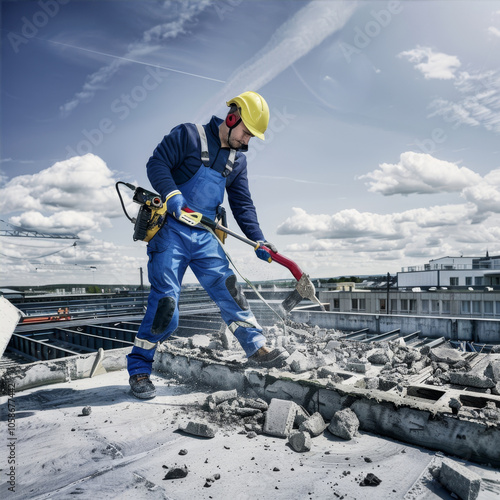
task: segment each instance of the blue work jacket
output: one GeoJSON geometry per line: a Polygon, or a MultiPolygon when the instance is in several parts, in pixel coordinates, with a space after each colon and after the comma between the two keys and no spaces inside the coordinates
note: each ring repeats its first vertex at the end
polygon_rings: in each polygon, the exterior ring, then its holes
{"type": "MultiPolygon", "coordinates": [[[[168,194],[177,189],[182,190],[182,184],[192,178],[199,168],[205,168],[201,161],[201,141],[195,125],[191,123],[185,123],[175,127],[163,139],[157,147],[147,163],[147,174],[153,188],[165,199],[168,194]]],[[[236,221],[246,237],[254,241],[265,240],[260,228],[255,207],[251,197],[248,182],[246,156],[242,153],[237,151],[232,172],[226,177],[226,190],[230,207],[236,221]]],[[[221,173],[225,170],[230,148],[222,148],[219,136],[219,127],[222,122],[220,118],[213,116],[208,124],[204,126],[206,132],[209,152],[210,167],[221,173]]]]}

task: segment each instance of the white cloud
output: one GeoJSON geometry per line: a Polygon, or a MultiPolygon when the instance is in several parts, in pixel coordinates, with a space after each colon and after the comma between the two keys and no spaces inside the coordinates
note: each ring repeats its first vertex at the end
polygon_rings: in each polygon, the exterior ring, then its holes
{"type": "Polygon", "coordinates": [[[455,227],[461,224],[466,224],[470,223],[471,218],[474,212],[472,208],[463,204],[447,205],[413,209],[398,213],[393,214],[394,222],[400,225],[408,223],[412,223],[417,228],[427,229],[432,228],[442,228],[448,226],[455,227]]]}
{"type": "Polygon", "coordinates": [[[266,45],[256,53],[254,57],[246,61],[235,70],[222,90],[200,111],[198,119],[206,118],[207,113],[211,113],[224,101],[246,90],[258,90],[322,42],[329,36],[341,29],[350,18],[357,6],[357,1],[340,0],[333,2],[318,0],[312,0],[278,28],[266,45]]]}
{"type": "Polygon", "coordinates": [[[0,189],[0,213],[5,214],[21,212],[12,216],[10,222],[28,229],[40,230],[45,232],[74,233],[93,229],[98,231],[103,227],[109,227],[109,218],[123,215],[117,197],[114,175],[101,158],[91,154],[80,157],[74,157],[56,164],[33,175],[24,175],[13,178],[0,189]]]}
{"type": "Polygon", "coordinates": [[[455,56],[439,52],[435,52],[429,47],[422,47],[418,46],[417,48],[399,53],[397,57],[406,58],[415,65],[414,67],[422,73],[426,79],[439,79],[446,80],[455,78],[455,73],[461,65],[459,59],[455,56]]]}
{"type": "Polygon", "coordinates": [[[412,152],[405,152],[400,155],[400,161],[396,164],[384,163],[379,165],[379,169],[357,177],[361,179],[368,179],[369,191],[379,193],[385,196],[400,194],[404,195],[416,193],[423,194],[450,192],[460,192],[466,187],[480,183],[482,176],[465,167],[459,167],[453,163],[437,159],[428,154],[412,152]]]}
{"type": "Polygon", "coordinates": [[[76,156],[67,160],[59,162],[33,175],[21,175],[10,180],[0,189],[0,212],[5,213],[32,210],[52,212],[57,212],[65,210],[74,210],[98,214],[104,214],[108,217],[119,216],[121,207],[117,203],[114,175],[101,158],[92,154],[88,154],[84,156],[76,156]]]}
{"type": "Polygon", "coordinates": [[[18,216],[14,216],[10,218],[11,223],[29,230],[35,230],[39,232],[44,232],[58,234],[64,234],[68,233],[77,234],[88,230],[100,231],[102,227],[111,227],[109,219],[104,215],[89,212],[70,210],[65,210],[49,216],[46,216],[39,212],[35,211],[27,211],[18,216]]]}
{"type": "MultiPolygon", "coordinates": [[[[211,0],[189,0],[176,3],[177,18],[174,20],[156,25],[143,33],[142,39],[129,45],[125,54],[117,57],[108,64],[88,76],[81,90],[59,108],[63,114],[68,114],[72,111],[82,102],[88,102],[93,98],[97,90],[101,89],[118,71],[124,65],[133,62],[141,62],[132,60],[141,57],[161,48],[165,41],[176,37],[184,33],[186,28],[205,8],[211,4],[211,0]]],[[[165,16],[169,14],[172,10],[168,2],[164,2],[163,7],[165,16]]],[[[99,54],[99,52],[89,50],[87,51],[99,54]]],[[[100,53],[102,55],[108,54],[100,53]]]]}
{"type": "Polygon", "coordinates": [[[386,264],[389,272],[396,272],[398,267],[424,263],[444,255],[484,255],[486,251],[499,252],[500,230],[500,169],[493,170],[483,177],[469,169],[422,154],[408,152],[401,155],[401,161],[396,165],[382,164],[378,170],[363,177],[371,179],[372,190],[381,194],[450,192],[465,199],[465,203],[429,206],[387,214],[380,214],[347,209],[331,214],[311,214],[301,208],[294,208],[291,216],[278,227],[277,233],[283,235],[302,235],[301,242],[280,249],[306,265],[309,272],[319,269],[331,269],[333,274],[369,274],[378,261],[378,268],[386,264]],[[349,268],[345,268],[343,263],[348,263],[349,268]]]}
{"type": "Polygon", "coordinates": [[[393,217],[389,215],[383,215],[371,213],[362,213],[354,209],[349,209],[343,210],[332,215],[318,214],[309,214],[303,209],[294,207],[292,216],[286,219],[277,229],[277,234],[304,234],[313,233],[315,237],[320,239],[329,238],[337,239],[342,238],[352,238],[369,237],[377,239],[399,239],[401,235],[395,226],[393,217]]]}
{"type": "Polygon", "coordinates": [[[481,216],[490,213],[500,213],[500,169],[496,169],[487,174],[482,181],[482,182],[476,185],[468,187],[463,190],[462,195],[467,201],[474,204],[476,208],[476,213],[481,216]]]}
{"type": "Polygon", "coordinates": [[[456,101],[438,98],[431,102],[430,107],[432,111],[429,117],[440,116],[455,129],[463,125],[480,126],[495,133],[500,133],[500,74],[496,71],[470,73],[466,72],[461,72],[454,81],[454,86],[462,97],[456,101]]]}

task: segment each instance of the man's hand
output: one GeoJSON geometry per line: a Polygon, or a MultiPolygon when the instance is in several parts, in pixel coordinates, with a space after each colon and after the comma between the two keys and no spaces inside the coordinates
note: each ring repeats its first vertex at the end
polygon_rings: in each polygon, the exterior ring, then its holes
{"type": "Polygon", "coordinates": [[[271,243],[267,241],[265,241],[259,240],[261,241],[257,241],[257,245],[255,249],[255,250],[257,257],[263,260],[268,262],[272,262],[272,259],[269,253],[263,248],[261,247],[265,247],[272,251],[272,252],[277,253],[278,251],[274,244],[271,243]]]}
{"type": "Polygon", "coordinates": [[[167,208],[168,213],[172,214],[179,220],[181,216],[181,210],[187,206],[187,202],[179,190],[171,192],[166,198],[167,208]]]}

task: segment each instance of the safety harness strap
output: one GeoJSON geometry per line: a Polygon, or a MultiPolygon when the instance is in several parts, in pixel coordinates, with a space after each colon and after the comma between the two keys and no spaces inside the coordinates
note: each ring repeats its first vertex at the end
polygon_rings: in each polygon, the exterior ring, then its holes
{"type": "Polygon", "coordinates": [[[201,160],[205,167],[209,167],[209,158],[208,143],[205,131],[203,126],[199,124],[195,124],[198,131],[200,139],[201,145],[201,160]]]}
{"type": "MultiPolygon", "coordinates": [[[[205,130],[203,126],[199,124],[195,124],[200,138],[201,148],[201,161],[205,167],[210,167],[208,143],[205,130]]],[[[222,177],[227,177],[233,170],[236,153],[236,150],[230,148],[230,151],[226,165],[225,169],[222,173],[222,177]]]]}

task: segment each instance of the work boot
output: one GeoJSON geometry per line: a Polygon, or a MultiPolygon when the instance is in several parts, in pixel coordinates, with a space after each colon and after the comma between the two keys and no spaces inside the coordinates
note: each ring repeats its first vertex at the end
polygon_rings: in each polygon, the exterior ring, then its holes
{"type": "Polygon", "coordinates": [[[129,383],[131,387],[131,391],[134,396],[140,399],[150,399],[156,397],[156,391],[155,387],[151,381],[148,374],[137,374],[129,377],[129,383]]]}
{"type": "Polygon", "coordinates": [[[248,359],[250,365],[269,368],[275,367],[278,368],[283,366],[286,359],[290,354],[285,350],[277,348],[271,350],[265,346],[263,346],[255,353],[251,356],[248,359]]]}

